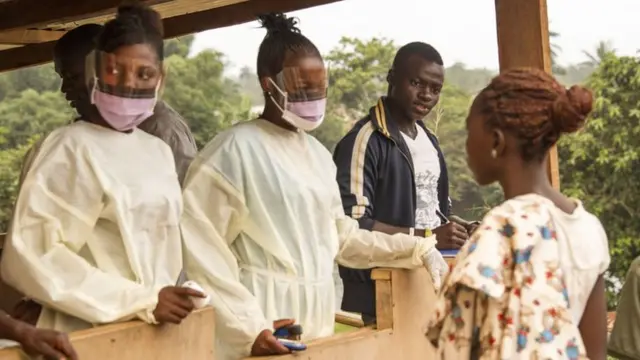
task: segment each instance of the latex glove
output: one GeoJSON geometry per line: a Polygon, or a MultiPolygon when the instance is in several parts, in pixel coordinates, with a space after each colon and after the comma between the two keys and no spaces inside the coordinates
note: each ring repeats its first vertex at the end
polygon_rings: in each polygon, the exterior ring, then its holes
{"type": "Polygon", "coordinates": [[[449,266],[439,251],[433,246],[423,257],[423,261],[424,265],[431,276],[434,287],[438,292],[449,270],[449,266]]]}

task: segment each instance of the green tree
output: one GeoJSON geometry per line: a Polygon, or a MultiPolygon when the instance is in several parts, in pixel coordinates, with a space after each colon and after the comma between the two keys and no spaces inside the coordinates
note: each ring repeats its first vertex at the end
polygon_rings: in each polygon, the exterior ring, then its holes
{"type": "Polygon", "coordinates": [[[594,91],[595,101],[594,111],[584,130],[560,142],[559,153],[562,165],[561,174],[561,183],[565,192],[584,201],[588,209],[594,212],[601,220],[607,232],[612,259],[609,272],[618,279],[624,279],[626,273],[632,260],[640,254],[640,223],[636,220],[640,206],[640,193],[634,190],[640,177],[640,95],[640,60],[634,57],[618,57],[610,52],[603,56],[599,66],[588,81],[588,86],[594,91]]]}
{"type": "Polygon", "coordinates": [[[589,59],[582,64],[593,66],[592,67],[596,66],[609,54],[615,54],[616,50],[613,45],[610,41],[600,41],[595,48],[595,52],[583,51],[584,55],[589,59]]]}
{"type": "Polygon", "coordinates": [[[0,232],[6,232],[8,227],[16,198],[18,189],[18,182],[23,159],[26,152],[31,146],[35,138],[30,141],[15,148],[4,149],[0,150],[0,176],[0,232]]]}
{"type": "Polygon", "coordinates": [[[52,92],[48,91],[40,93],[32,89],[25,90],[14,98],[6,99],[0,103],[0,128],[11,130],[3,134],[4,140],[0,145],[0,149],[11,149],[16,148],[28,142],[33,136],[46,134],[54,129],[71,122],[74,118],[75,111],[70,107],[60,92],[52,92]]]}
{"type": "Polygon", "coordinates": [[[250,100],[240,92],[239,85],[233,81],[224,77],[224,70],[223,53],[211,50],[206,50],[191,58],[187,58],[177,55],[170,56],[165,62],[170,76],[163,94],[163,99],[172,106],[188,121],[199,148],[203,146],[218,133],[237,122],[250,119],[250,100]]]}
{"type": "Polygon", "coordinates": [[[337,47],[331,50],[325,58],[330,67],[329,82],[328,106],[325,120],[320,128],[312,133],[331,151],[351,125],[351,124],[365,115],[370,107],[374,105],[378,97],[386,93],[386,76],[391,65],[397,49],[392,41],[382,38],[374,38],[367,40],[343,37],[337,47]]]}
{"type": "Polygon", "coordinates": [[[330,65],[330,85],[329,100],[334,104],[340,104],[352,120],[359,118],[376,102],[378,97],[386,93],[386,77],[391,65],[397,49],[393,41],[383,38],[374,38],[367,40],[343,37],[337,47],[330,51],[325,58],[330,65]]]}
{"type": "Polygon", "coordinates": [[[55,72],[52,63],[44,65],[26,68],[15,71],[0,73],[0,101],[6,98],[21,96],[19,95],[26,90],[33,90],[37,92],[52,91],[57,91],[60,89],[61,81],[59,77],[55,72]]]}
{"type": "Polygon", "coordinates": [[[497,186],[491,186],[480,189],[466,163],[466,118],[473,99],[468,93],[457,87],[450,85],[444,87],[439,104],[432,112],[428,118],[426,124],[438,137],[441,148],[446,158],[450,181],[450,196],[452,200],[454,213],[467,219],[480,219],[489,208],[498,204],[503,197],[497,186]]]}
{"type": "Polygon", "coordinates": [[[257,74],[249,67],[244,66],[240,71],[240,73],[236,81],[237,81],[241,89],[245,94],[251,100],[251,104],[254,106],[264,105],[264,97],[263,93],[257,74]]]}
{"type": "Polygon", "coordinates": [[[554,75],[563,75],[566,73],[566,69],[559,64],[558,59],[559,55],[562,50],[562,48],[555,42],[559,39],[560,35],[559,33],[552,31],[549,32],[550,44],[550,51],[551,59],[552,71],[554,75]]]}
{"type": "Polygon", "coordinates": [[[188,57],[193,42],[195,38],[195,35],[192,34],[176,38],[165,40],[164,45],[164,54],[165,58],[170,56],[175,55],[182,57],[188,57]]]}
{"type": "Polygon", "coordinates": [[[492,78],[497,75],[497,72],[489,69],[468,69],[465,64],[459,62],[454,64],[446,69],[445,78],[447,84],[453,85],[469,94],[475,94],[488,85],[492,78]]]}

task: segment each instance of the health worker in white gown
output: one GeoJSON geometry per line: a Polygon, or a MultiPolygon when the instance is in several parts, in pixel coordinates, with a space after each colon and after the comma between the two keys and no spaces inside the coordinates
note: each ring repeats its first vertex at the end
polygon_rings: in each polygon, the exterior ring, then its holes
{"type": "Polygon", "coordinates": [[[373,266],[389,266],[407,268],[427,267],[437,283],[448,267],[434,246],[436,239],[413,237],[405,234],[391,235],[360,230],[357,221],[345,216],[335,178],[336,169],[329,152],[320,142],[305,132],[318,128],[324,116],[327,91],[327,71],[317,48],[295,28],[293,20],[280,14],[260,17],[268,32],[258,53],[258,71],[266,102],[263,115],[258,119],[240,123],[215,137],[196,158],[188,171],[184,191],[185,209],[182,220],[184,266],[189,278],[199,283],[211,296],[216,315],[217,360],[239,359],[249,355],[281,354],[289,352],[273,338],[274,321],[278,319],[294,319],[304,328],[303,341],[331,335],[334,329],[335,303],[333,275],[334,260],[353,268],[369,268],[373,266]]]}
{"type": "Polygon", "coordinates": [[[98,49],[87,58],[91,102],[77,105],[83,120],[55,130],[45,138],[34,157],[19,193],[2,260],[2,276],[6,282],[44,306],[36,326],[68,332],[106,323],[138,318],[150,323],[167,322],[179,323],[194,308],[188,295],[203,296],[192,290],[173,287],[182,266],[179,223],[182,207],[181,191],[171,151],[163,141],[135,127],[152,114],[162,77],[163,38],[158,14],[144,6],[121,7],[115,20],[108,22],[97,41],[98,49]]]}

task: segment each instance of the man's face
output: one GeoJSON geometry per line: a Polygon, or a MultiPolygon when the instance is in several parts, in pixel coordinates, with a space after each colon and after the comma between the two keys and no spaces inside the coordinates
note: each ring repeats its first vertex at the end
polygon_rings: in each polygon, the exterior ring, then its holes
{"type": "Polygon", "coordinates": [[[85,81],[85,57],[77,54],[73,54],[66,56],[54,56],[54,63],[57,74],[62,78],[61,90],[65,95],[66,100],[69,101],[71,106],[75,108],[78,112],[82,114],[82,110],[90,105],[89,98],[89,93],[85,81]]]}
{"type": "Polygon", "coordinates": [[[391,73],[389,80],[390,91],[389,96],[402,110],[407,118],[414,120],[420,120],[427,116],[430,111],[438,103],[440,94],[444,81],[444,67],[435,63],[428,61],[417,55],[412,55],[400,66],[391,73]]]}

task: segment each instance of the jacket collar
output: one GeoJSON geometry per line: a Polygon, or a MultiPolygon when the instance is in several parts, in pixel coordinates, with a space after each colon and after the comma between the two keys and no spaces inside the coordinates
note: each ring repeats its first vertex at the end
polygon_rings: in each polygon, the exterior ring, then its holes
{"type": "MultiPolygon", "coordinates": [[[[402,137],[397,125],[390,115],[386,104],[387,100],[385,96],[381,96],[378,100],[375,106],[370,108],[369,116],[370,120],[376,129],[388,138],[397,142],[401,141],[402,137]]],[[[427,133],[435,137],[435,135],[432,131],[428,129],[422,120],[418,120],[417,124],[423,128],[427,133]]]]}

